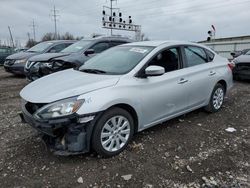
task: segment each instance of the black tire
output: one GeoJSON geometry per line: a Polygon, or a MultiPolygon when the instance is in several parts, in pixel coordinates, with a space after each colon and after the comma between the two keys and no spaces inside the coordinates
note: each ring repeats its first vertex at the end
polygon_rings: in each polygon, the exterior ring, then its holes
{"type": "Polygon", "coordinates": [[[100,155],[104,157],[111,157],[117,155],[123,151],[125,149],[132,138],[134,133],[134,121],[130,113],[123,109],[116,107],[115,107],[108,110],[98,119],[93,131],[91,142],[92,144],[92,149],[93,149],[100,155]],[[125,117],[128,121],[130,125],[130,131],[128,139],[125,145],[120,148],[119,150],[115,151],[107,151],[103,146],[101,140],[101,136],[102,130],[106,122],[115,116],[121,116],[125,117]]]}
{"type": "Polygon", "coordinates": [[[209,103],[205,108],[206,111],[212,113],[214,113],[220,110],[224,102],[225,92],[225,88],[222,84],[218,83],[217,83],[214,88],[210,97],[210,99],[209,103]],[[219,108],[215,108],[215,105],[213,103],[213,98],[215,94],[215,93],[218,89],[222,89],[223,93],[223,98],[222,103],[219,108]]]}

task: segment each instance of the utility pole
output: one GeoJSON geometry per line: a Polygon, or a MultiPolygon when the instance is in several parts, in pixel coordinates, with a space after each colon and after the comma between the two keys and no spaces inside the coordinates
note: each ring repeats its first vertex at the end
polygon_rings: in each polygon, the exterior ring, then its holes
{"type": "Polygon", "coordinates": [[[52,11],[51,9],[52,13],[52,18],[54,22],[54,28],[55,32],[54,30],[55,33],[53,34],[56,36],[54,36],[56,40],[58,36],[57,28],[57,24],[58,18],[60,15],[58,14],[58,10],[56,10],[55,4],[52,11]]]}
{"type": "MultiPolygon", "coordinates": [[[[112,17],[113,11],[113,1],[118,1],[116,0],[110,0],[110,9],[111,13],[110,11],[111,18],[112,17]]],[[[113,34],[113,30],[111,26],[111,37],[113,34]]]]}
{"type": "Polygon", "coordinates": [[[32,20],[32,24],[29,26],[32,27],[33,33],[33,38],[35,42],[36,40],[36,25],[34,19],[32,20]]]}
{"type": "Polygon", "coordinates": [[[29,42],[31,38],[30,37],[30,33],[28,32],[27,34],[29,42]]]}
{"type": "Polygon", "coordinates": [[[9,30],[10,37],[12,44],[13,48],[14,46],[14,42],[11,30],[10,26],[8,26],[8,30],[9,30]]]}

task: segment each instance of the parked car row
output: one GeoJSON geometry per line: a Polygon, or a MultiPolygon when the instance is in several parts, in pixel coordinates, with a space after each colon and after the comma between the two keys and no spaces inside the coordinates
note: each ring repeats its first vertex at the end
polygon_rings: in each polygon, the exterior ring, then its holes
{"type": "Polygon", "coordinates": [[[70,68],[76,68],[82,65],[85,61],[94,56],[112,47],[133,41],[127,38],[117,37],[99,37],[97,38],[80,40],[80,41],[63,40],[42,42],[36,45],[25,52],[16,53],[7,57],[4,63],[4,67],[6,71],[18,75],[25,75],[31,82],[39,78],[52,73],[70,68]]]}
{"type": "Polygon", "coordinates": [[[119,45],[131,42],[132,40],[126,38],[116,37],[98,37],[100,38],[86,39],[82,40],[75,43],[57,53],[45,53],[40,55],[34,56],[27,61],[25,68],[25,73],[28,79],[32,81],[49,74],[63,70],[71,68],[76,68],[84,64],[84,62],[97,54],[101,53],[109,48],[119,45]]]}
{"type": "Polygon", "coordinates": [[[207,47],[194,43],[170,41],[153,41],[130,43],[126,40],[103,39],[82,40],[68,47],[60,53],[53,54],[50,58],[48,53],[31,59],[27,64],[26,69],[38,64],[38,71],[42,65],[49,68],[49,72],[55,73],[36,80],[25,87],[20,93],[22,100],[22,111],[20,115],[23,121],[29,124],[43,134],[43,138],[52,152],[58,155],[72,155],[86,153],[93,149],[99,154],[106,157],[117,155],[125,149],[135,133],[139,132],[162,122],[203,107],[209,112],[216,112],[221,109],[226,94],[232,86],[232,74],[233,64],[226,59],[221,57],[207,47]],[[74,62],[69,66],[74,68],[57,72],[57,68],[64,69],[68,62],[74,62]],[[96,53],[100,52],[99,56],[91,57],[96,53]],[[80,64],[75,63],[76,58],[80,64]],[[115,46],[122,43],[126,44],[115,46]]]}

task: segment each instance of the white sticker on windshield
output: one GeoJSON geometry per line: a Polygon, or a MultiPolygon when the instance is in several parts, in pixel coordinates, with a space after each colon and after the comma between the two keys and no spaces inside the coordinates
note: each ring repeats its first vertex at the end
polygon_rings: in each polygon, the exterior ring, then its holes
{"type": "Polygon", "coordinates": [[[50,42],[46,44],[51,45],[54,44],[50,42]]]}
{"type": "Polygon", "coordinates": [[[130,49],[131,52],[135,52],[144,54],[145,53],[149,50],[146,49],[138,48],[134,48],[130,49]]]}
{"type": "Polygon", "coordinates": [[[82,49],[84,47],[78,46],[74,47],[77,49],[82,49]]]}

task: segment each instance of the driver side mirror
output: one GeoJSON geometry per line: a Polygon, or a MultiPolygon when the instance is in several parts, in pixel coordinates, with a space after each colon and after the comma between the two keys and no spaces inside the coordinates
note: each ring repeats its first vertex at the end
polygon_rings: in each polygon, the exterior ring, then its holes
{"type": "Polygon", "coordinates": [[[83,53],[87,56],[95,53],[94,49],[88,49],[83,53]]]}
{"type": "Polygon", "coordinates": [[[160,76],[164,74],[165,73],[165,69],[163,67],[159,66],[152,66],[154,65],[147,67],[145,70],[145,75],[148,76],[160,76]]]}

